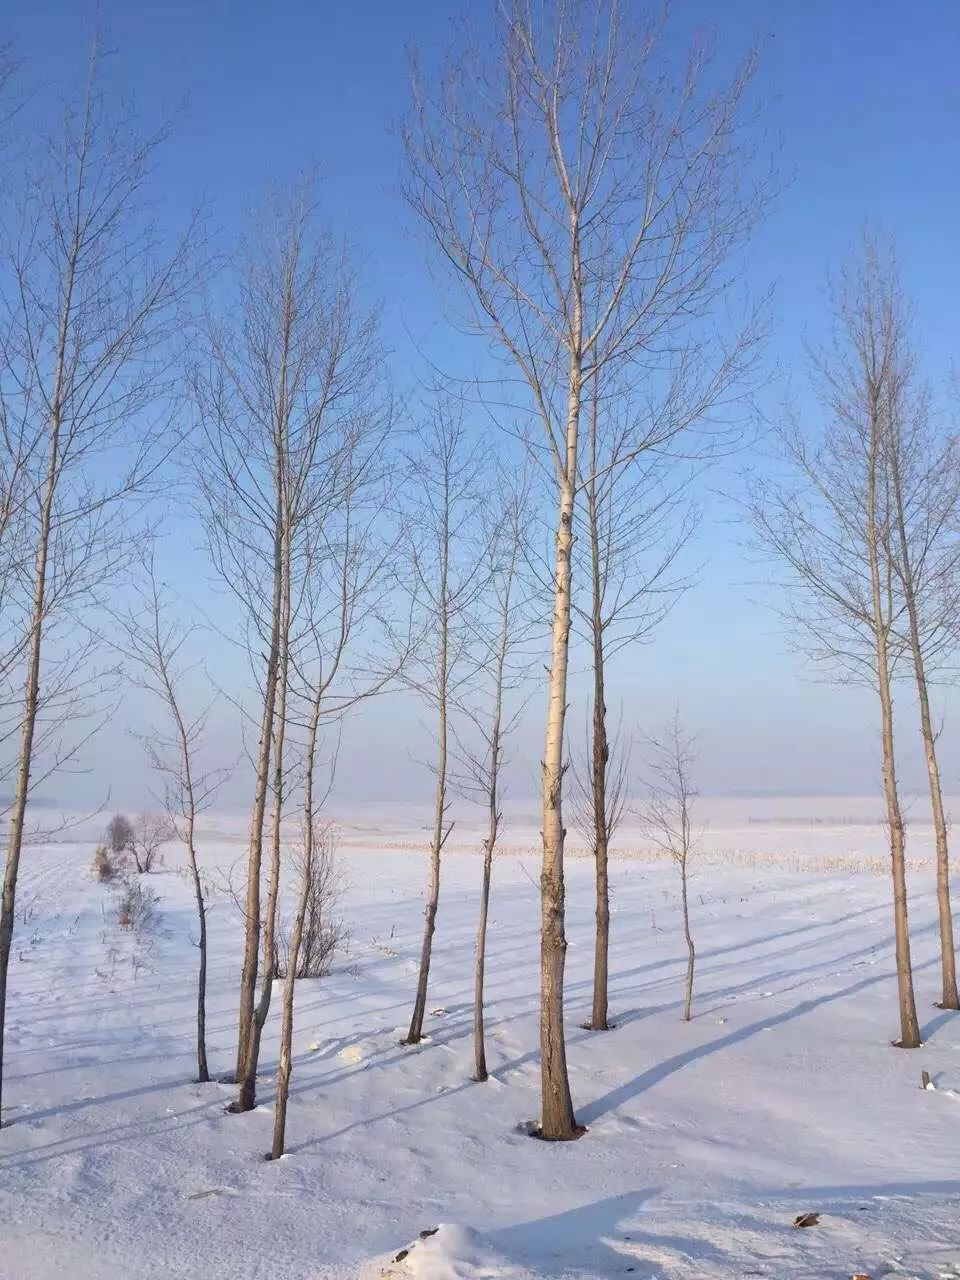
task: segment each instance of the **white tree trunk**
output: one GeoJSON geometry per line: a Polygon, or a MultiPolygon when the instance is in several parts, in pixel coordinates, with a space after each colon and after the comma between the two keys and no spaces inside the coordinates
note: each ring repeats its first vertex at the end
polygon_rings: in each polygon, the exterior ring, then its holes
{"type": "Polygon", "coordinates": [[[572,466],[568,451],[567,476],[561,479],[556,548],[554,608],[543,775],[543,857],[541,875],[541,1008],[540,1031],[542,1104],[540,1133],[547,1140],[566,1140],[577,1137],[581,1131],[575,1119],[569,1085],[565,1047],[564,1016],[565,918],[564,853],[565,832],[562,813],[563,758],[571,603],[571,558],[573,534],[574,491],[571,477],[576,474],[576,428],[579,410],[579,382],[571,388],[570,407],[572,466]]]}

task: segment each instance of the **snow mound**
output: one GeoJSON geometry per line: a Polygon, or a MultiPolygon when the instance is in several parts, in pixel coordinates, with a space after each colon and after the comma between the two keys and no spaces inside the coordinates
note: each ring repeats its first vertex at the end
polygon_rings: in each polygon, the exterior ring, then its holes
{"type": "Polygon", "coordinates": [[[418,1280],[535,1280],[534,1273],[510,1263],[472,1228],[454,1224],[441,1224],[433,1234],[417,1239],[409,1248],[399,1264],[398,1275],[408,1276],[418,1280]]]}

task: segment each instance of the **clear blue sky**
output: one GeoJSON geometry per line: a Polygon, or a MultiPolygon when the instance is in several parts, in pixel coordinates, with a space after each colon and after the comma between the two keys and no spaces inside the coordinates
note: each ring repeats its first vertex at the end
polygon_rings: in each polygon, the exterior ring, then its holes
{"type": "MultiPolygon", "coordinates": [[[[407,47],[418,46],[429,66],[445,47],[458,6],[438,0],[258,0],[50,0],[7,0],[0,15],[0,37],[11,37],[28,80],[58,87],[80,76],[97,15],[115,52],[109,76],[149,115],[181,107],[183,115],[161,171],[172,214],[205,196],[226,235],[238,229],[269,183],[287,183],[314,162],[322,175],[321,200],[328,218],[351,237],[364,260],[371,292],[384,301],[386,331],[400,369],[416,365],[418,344],[441,362],[460,358],[459,341],[449,337],[427,249],[418,239],[396,191],[401,159],[393,130],[408,101],[407,47]]],[[[768,364],[799,376],[803,372],[802,342],[823,332],[825,271],[842,260],[868,219],[898,238],[907,288],[916,302],[923,361],[931,375],[943,378],[958,350],[960,279],[960,2],[951,0],[693,0],[676,2],[674,33],[680,44],[691,27],[714,25],[721,54],[735,56],[753,42],[763,47],[758,85],[764,133],[779,147],[785,191],[757,235],[751,257],[752,283],[777,286],[768,364]]],[[[703,582],[678,608],[659,639],[624,673],[627,716],[650,723],[680,699],[691,725],[704,731],[704,786],[721,790],[874,790],[874,747],[863,726],[864,697],[803,683],[774,618],[755,603],[735,537],[718,502],[704,526],[695,557],[706,561],[703,582]]],[[[393,746],[379,747],[368,722],[354,731],[387,769],[393,746]]],[[[103,759],[113,759],[123,789],[123,767],[107,742],[103,759]]],[[[960,776],[949,777],[949,789],[960,791],[960,776]]],[[[774,381],[767,405],[783,391],[774,381]]]]}

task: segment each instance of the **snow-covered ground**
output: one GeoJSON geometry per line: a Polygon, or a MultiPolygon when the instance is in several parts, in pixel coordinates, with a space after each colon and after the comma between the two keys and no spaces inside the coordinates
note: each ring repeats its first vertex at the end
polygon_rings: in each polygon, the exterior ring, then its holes
{"type": "MultiPolygon", "coordinates": [[[[532,829],[496,862],[488,964],[488,1084],[472,1084],[471,985],[479,860],[465,855],[446,859],[430,996],[429,1041],[417,1049],[399,1046],[415,984],[425,866],[417,820],[350,823],[343,840],[349,949],[330,978],[300,984],[286,1159],[263,1162],[270,1140],[277,1023],[267,1028],[258,1110],[242,1117],[224,1114],[231,1087],[192,1084],[196,952],[191,895],[171,849],[166,870],[146,879],[160,896],[156,926],[139,936],[119,927],[116,891],[93,881],[88,841],[34,846],[24,858],[8,1013],[4,1126],[0,1131],[0,1275],[5,1280],[369,1280],[381,1276],[442,1280],[530,1280],[534,1277],[878,1277],[891,1272],[933,1280],[960,1275],[960,1016],[937,1011],[938,973],[933,881],[925,856],[917,859],[910,886],[916,977],[925,1047],[908,1053],[889,1046],[897,1028],[888,881],[867,869],[883,851],[872,808],[852,827],[839,801],[816,823],[798,802],[781,801],[777,824],[757,802],[711,828],[692,896],[699,960],[694,1022],[680,1021],[683,963],[674,868],[636,855],[613,867],[612,1006],[618,1029],[602,1036],[578,1029],[589,1008],[592,961],[591,864],[573,857],[568,870],[568,1028],[572,1089],[587,1135],[572,1145],[541,1144],[521,1132],[538,1111],[537,1016],[538,909],[532,829]],[[795,1216],[818,1212],[817,1225],[794,1229],[795,1216]],[[921,1069],[929,1072],[937,1088],[920,1090],[921,1069]]],[[[220,892],[210,914],[212,952],[209,1033],[213,1069],[232,1068],[240,945],[240,917],[229,895],[220,892]]],[[[203,858],[215,879],[242,854],[242,826],[210,823],[203,858]]]]}

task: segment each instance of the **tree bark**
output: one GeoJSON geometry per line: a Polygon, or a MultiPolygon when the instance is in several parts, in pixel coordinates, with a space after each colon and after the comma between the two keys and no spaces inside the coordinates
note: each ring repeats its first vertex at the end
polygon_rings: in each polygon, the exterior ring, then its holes
{"type": "Polygon", "coordinates": [[[571,1140],[581,1134],[572,1105],[566,1059],[564,1026],[565,898],[563,857],[565,833],[562,814],[563,753],[571,611],[571,565],[577,437],[580,407],[580,365],[576,358],[571,361],[568,414],[566,473],[561,475],[556,540],[554,608],[543,775],[543,859],[541,875],[541,1013],[540,1028],[542,1105],[540,1135],[547,1140],[571,1140]]]}
{"type": "Polygon", "coordinates": [[[592,605],[591,628],[593,652],[594,685],[592,725],[591,776],[594,857],[595,861],[596,910],[593,999],[590,1029],[600,1031],[609,1030],[608,1017],[609,886],[608,877],[609,839],[607,807],[607,775],[609,752],[606,722],[604,648],[604,632],[602,614],[602,585],[596,488],[596,424],[594,420],[592,437],[591,476],[588,488],[588,522],[591,545],[591,571],[592,605]]]}

